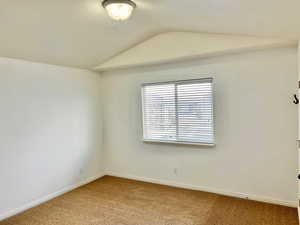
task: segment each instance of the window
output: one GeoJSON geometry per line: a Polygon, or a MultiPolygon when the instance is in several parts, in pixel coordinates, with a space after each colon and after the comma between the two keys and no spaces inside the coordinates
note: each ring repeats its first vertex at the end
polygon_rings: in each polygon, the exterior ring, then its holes
{"type": "Polygon", "coordinates": [[[171,82],[149,84],[144,84],[142,88],[143,110],[143,121],[144,141],[157,142],[182,143],[199,144],[205,144],[210,145],[214,144],[213,107],[212,78],[207,78],[203,79],[171,82]]]}

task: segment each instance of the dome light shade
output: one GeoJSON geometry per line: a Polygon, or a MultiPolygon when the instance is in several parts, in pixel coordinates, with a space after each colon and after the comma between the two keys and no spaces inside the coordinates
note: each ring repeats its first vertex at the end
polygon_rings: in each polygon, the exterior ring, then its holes
{"type": "Polygon", "coordinates": [[[136,8],[136,4],[133,2],[129,0],[104,0],[102,3],[102,5],[107,12],[110,17],[115,20],[125,20],[129,18],[132,14],[133,10],[136,8]]]}

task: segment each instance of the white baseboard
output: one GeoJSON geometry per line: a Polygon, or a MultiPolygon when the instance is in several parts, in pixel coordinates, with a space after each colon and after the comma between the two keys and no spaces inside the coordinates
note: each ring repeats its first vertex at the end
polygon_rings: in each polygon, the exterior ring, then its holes
{"type": "Polygon", "coordinates": [[[171,181],[166,180],[158,179],[143,177],[127,174],[120,173],[111,171],[106,171],[106,175],[107,175],[124,178],[141,181],[147,182],[164,185],[182,188],[201,191],[213,193],[228,196],[246,199],[262,202],[270,203],[273,204],[287,206],[297,208],[297,201],[288,201],[270,198],[271,197],[266,197],[248,194],[233,192],[203,186],[199,186],[188,184],[179,183],[171,181]]]}
{"type": "Polygon", "coordinates": [[[298,213],[298,217],[299,223],[300,225],[300,207],[299,206],[297,207],[298,211],[297,209],[298,213]]]}
{"type": "Polygon", "coordinates": [[[27,210],[43,203],[61,195],[68,192],[73,190],[79,187],[105,176],[105,173],[103,172],[99,173],[99,174],[92,177],[86,179],[76,184],[71,185],[64,188],[60,190],[53,193],[47,195],[41,198],[34,201],[28,203],[22,206],[15,209],[9,211],[5,213],[0,215],[0,221],[25,211],[26,210],[27,210]]]}

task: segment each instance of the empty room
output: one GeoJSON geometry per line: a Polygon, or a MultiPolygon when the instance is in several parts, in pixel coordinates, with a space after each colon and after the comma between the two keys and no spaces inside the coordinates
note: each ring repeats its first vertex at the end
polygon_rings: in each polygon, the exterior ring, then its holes
{"type": "Polygon", "coordinates": [[[300,193],[299,151],[300,147],[299,111],[300,67],[300,1],[240,0],[74,0],[28,1],[2,0],[0,4],[1,33],[0,38],[0,225],[299,225],[300,193]]]}

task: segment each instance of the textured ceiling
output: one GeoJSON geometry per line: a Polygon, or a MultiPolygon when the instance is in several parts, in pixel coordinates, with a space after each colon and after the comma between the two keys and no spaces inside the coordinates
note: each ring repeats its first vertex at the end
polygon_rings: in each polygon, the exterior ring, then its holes
{"type": "Polygon", "coordinates": [[[160,32],[175,30],[240,34],[294,38],[300,38],[300,0],[238,0],[136,0],[138,7],[130,21],[120,22],[114,22],[107,16],[102,8],[99,0],[28,0],[24,1],[16,0],[1,0],[0,15],[1,26],[0,45],[0,56],[24,59],[39,62],[85,68],[92,68],[114,55],[160,32]]]}
{"type": "Polygon", "coordinates": [[[280,47],[291,47],[297,45],[297,41],[292,41],[284,39],[271,38],[240,35],[229,35],[194,32],[165,32],[157,35],[115,56],[93,69],[100,71],[106,71],[116,69],[135,67],[149,65],[155,65],[165,63],[172,63],[184,60],[224,55],[230,53],[239,53],[247,51],[252,51],[280,47]],[[185,43],[183,44],[177,44],[179,43],[185,43]]]}

